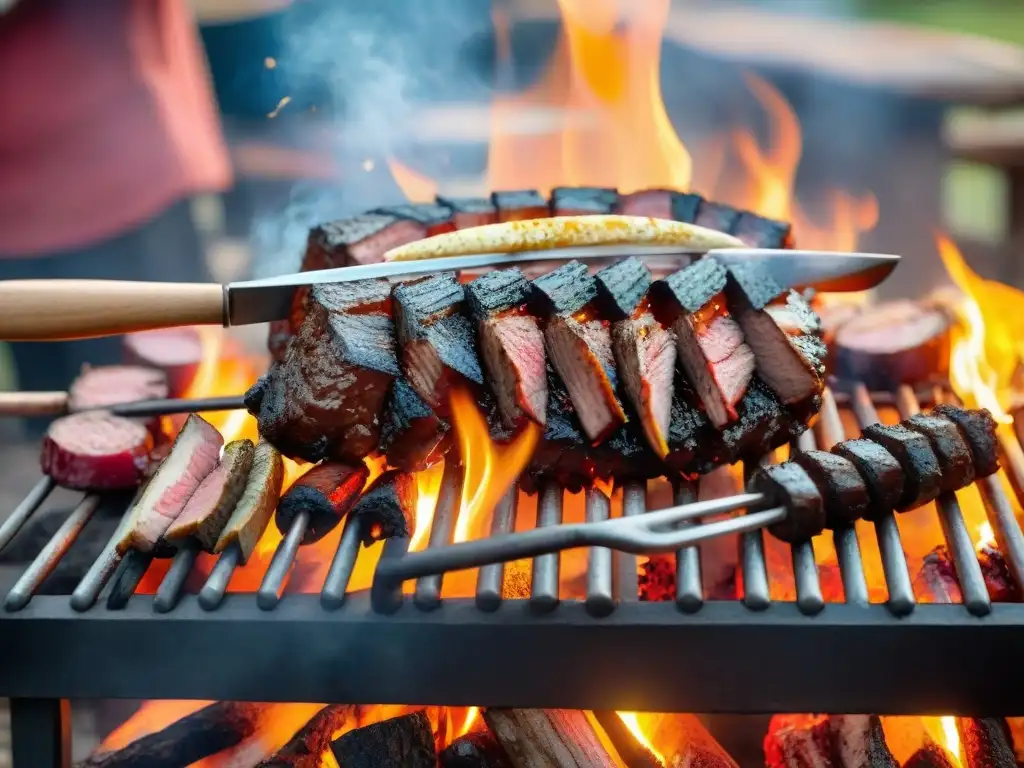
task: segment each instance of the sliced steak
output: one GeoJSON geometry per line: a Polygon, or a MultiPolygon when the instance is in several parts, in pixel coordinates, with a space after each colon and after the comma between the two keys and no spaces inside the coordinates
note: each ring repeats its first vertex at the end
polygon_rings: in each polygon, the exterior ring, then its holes
{"type": "Polygon", "coordinates": [[[452,433],[450,424],[438,416],[430,407],[413,389],[403,376],[394,381],[387,403],[381,431],[380,449],[386,454],[390,465],[408,472],[418,472],[438,462],[450,448],[452,433]]]}
{"type": "Polygon", "coordinates": [[[985,409],[966,409],[956,406],[942,404],[932,409],[932,414],[944,417],[956,424],[970,448],[976,476],[980,478],[989,476],[999,470],[999,445],[996,432],[997,424],[989,411],[985,409]]]}
{"type": "Polygon", "coordinates": [[[642,431],[632,419],[622,426],[603,443],[590,448],[588,452],[591,467],[591,476],[619,481],[650,479],[665,474],[665,466],[657,455],[653,453],[642,431]]]}
{"type": "Polygon", "coordinates": [[[302,271],[325,269],[358,264],[382,262],[384,253],[392,248],[423,238],[427,233],[427,227],[418,220],[380,213],[367,213],[322,224],[311,231],[302,265],[302,271]]]}
{"type": "Polygon", "coordinates": [[[455,224],[453,220],[454,213],[450,207],[435,203],[413,203],[384,207],[372,210],[370,214],[379,214],[393,216],[399,219],[415,221],[422,225],[425,229],[425,236],[429,237],[455,230],[455,224]]]}
{"type": "Polygon", "coordinates": [[[785,292],[763,268],[752,263],[730,266],[727,293],[729,304],[756,359],[759,374],[785,405],[793,405],[820,397],[824,387],[824,365],[827,351],[821,339],[820,323],[804,298],[794,291],[785,292]],[[770,302],[785,295],[785,304],[769,306],[770,302]]]}
{"type": "Polygon", "coordinates": [[[218,554],[234,544],[238,546],[242,564],[246,563],[258,544],[277,506],[284,477],[284,469],[281,454],[270,444],[262,440],[256,446],[251,470],[241,497],[215,545],[214,550],[218,554]]]}
{"type": "Polygon", "coordinates": [[[548,397],[545,430],[532,458],[527,472],[523,478],[525,490],[532,490],[535,480],[542,478],[551,478],[570,488],[581,488],[589,476],[588,461],[588,442],[581,426],[567,389],[550,364],[547,367],[548,397]]]}
{"type": "Polygon", "coordinates": [[[668,436],[669,453],[664,460],[673,471],[683,474],[695,474],[694,460],[711,439],[717,439],[719,433],[711,425],[696,394],[681,372],[677,371],[671,408],[668,436]]]}
{"type": "Polygon", "coordinates": [[[550,206],[551,216],[570,216],[600,214],[610,214],[615,212],[619,197],[617,190],[613,188],[587,187],[556,187],[551,191],[550,206]]]}
{"type": "Polygon", "coordinates": [[[975,473],[971,452],[959,429],[954,422],[941,416],[922,414],[917,414],[901,423],[906,427],[927,437],[938,460],[941,471],[941,480],[942,490],[952,492],[962,489],[974,481],[975,473]]]}
{"type": "Polygon", "coordinates": [[[769,531],[780,540],[790,543],[795,543],[809,540],[824,529],[826,518],[823,499],[813,480],[801,466],[793,462],[760,467],[751,477],[747,486],[749,491],[763,494],[766,501],[760,506],[765,509],[779,506],[787,507],[787,515],[782,521],[769,527],[769,531]]]}
{"type": "Polygon", "coordinates": [[[546,359],[543,334],[536,319],[526,311],[532,286],[517,268],[489,272],[473,281],[465,287],[466,297],[476,326],[481,358],[486,371],[489,385],[496,397],[503,419],[510,428],[517,428],[525,417],[543,426],[546,418],[547,394],[546,359]]]}
{"type": "Polygon", "coordinates": [[[311,468],[294,482],[281,497],[276,509],[275,522],[280,533],[286,536],[299,512],[304,512],[310,517],[301,544],[315,543],[332,531],[350,510],[364,488],[369,475],[367,467],[362,463],[352,465],[336,462],[325,462],[311,468]]]}
{"type": "Polygon", "coordinates": [[[393,291],[397,335],[400,346],[403,372],[414,390],[435,410],[442,414],[448,413],[450,387],[469,381],[481,388],[484,382],[482,369],[477,355],[475,336],[471,322],[462,313],[466,292],[454,273],[442,273],[418,281],[399,284],[393,291]]]}
{"type": "Polygon", "coordinates": [[[791,223],[770,219],[744,210],[733,224],[729,232],[751,247],[760,248],[785,249],[793,248],[794,244],[791,223]]]}
{"type": "Polygon", "coordinates": [[[246,407],[257,417],[261,435],[287,456],[315,463],[324,459],[357,462],[378,448],[384,404],[393,379],[400,374],[395,348],[393,324],[390,315],[390,285],[385,279],[313,286],[307,300],[307,316],[300,327],[284,361],[273,365],[270,370],[246,395],[246,407]]]}
{"type": "Polygon", "coordinates": [[[620,195],[615,212],[625,215],[644,216],[669,220],[673,220],[673,197],[675,193],[671,190],[665,189],[649,189],[637,191],[629,194],[620,195]]]}
{"type": "Polygon", "coordinates": [[[675,336],[656,319],[647,300],[647,292],[652,280],[649,270],[638,259],[627,259],[596,273],[599,294],[603,304],[602,316],[612,318],[612,343],[617,368],[628,399],[641,424],[644,435],[657,456],[664,457],[669,453],[668,436],[670,423],[677,352],[675,336]]]}
{"type": "Polygon", "coordinates": [[[508,191],[492,192],[491,199],[496,208],[499,222],[520,221],[529,219],[544,218],[549,216],[548,202],[535,190],[520,190],[516,191],[508,191]]]}
{"type": "Polygon", "coordinates": [[[436,202],[451,209],[453,213],[452,219],[456,229],[464,229],[498,222],[498,213],[493,201],[487,198],[445,197],[439,195],[436,202]]]}
{"type": "Polygon", "coordinates": [[[867,514],[870,503],[869,493],[865,483],[854,464],[839,454],[816,450],[796,452],[791,459],[801,466],[813,480],[821,493],[824,502],[827,528],[834,529],[850,525],[867,514]]]}
{"type": "Polygon", "coordinates": [[[897,301],[874,307],[847,320],[835,333],[835,374],[841,378],[861,382],[873,390],[890,390],[903,383],[914,384],[945,377],[950,355],[951,324],[949,316],[941,309],[921,302],[897,301]]]}
{"type": "Polygon", "coordinates": [[[741,217],[741,212],[729,206],[704,199],[698,207],[695,223],[700,226],[723,232],[730,233],[741,217]]]}
{"type": "Polygon", "coordinates": [[[903,500],[905,477],[901,464],[880,444],[868,439],[853,439],[839,442],[832,449],[833,453],[846,459],[854,465],[864,481],[869,499],[868,509],[863,513],[864,519],[875,521],[892,512],[903,500]]]}
{"type": "Polygon", "coordinates": [[[379,476],[363,494],[351,511],[351,515],[359,520],[362,541],[366,547],[376,541],[393,538],[411,538],[416,528],[416,508],[418,495],[416,479],[408,473],[392,470],[379,476]]]}
{"type": "Polygon", "coordinates": [[[598,317],[596,312],[597,284],[582,263],[572,261],[533,281],[536,311],[546,317],[545,346],[553,367],[565,384],[585,433],[593,444],[600,443],[626,422],[626,415],[616,393],[617,379],[609,324],[598,317]]]}
{"type": "Polygon", "coordinates": [[[41,455],[41,469],[60,486],[73,489],[104,491],[136,488],[143,480],[150,462],[150,453],[153,448],[153,436],[146,427],[136,421],[114,416],[100,410],[61,417],[52,422],[43,440],[41,455]]]}
{"type": "Polygon", "coordinates": [[[740,327],[728,313],[724,292],[727,276],[724,267],[713,259],[705,258],[655,284],[652,288],[652,297],[664,308],[658,311],[666,325],[670,325],[676,336],[679,362],[701,400],[712,423],[719,428],[738,418],[735,406],[745,393],[754,372],[754,354],[744,340],[740,327]]]}
{"type": "Polygon", "coordinates": [[[864,437],[881,445],[899,462],[904,474],[904,487],[902,496],[895,511],[902,512],[914,509],[935,500],[942,490],[941,468],[928,438],[901,425],[890,426],[879,424],[873,424],[863,429],[864,437]]]}

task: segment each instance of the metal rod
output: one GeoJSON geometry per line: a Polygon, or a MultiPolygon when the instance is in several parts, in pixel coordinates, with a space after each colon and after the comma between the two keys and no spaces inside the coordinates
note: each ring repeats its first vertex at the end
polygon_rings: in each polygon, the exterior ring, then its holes
{"type": "Polygon", "coordinates": [[[48,476],[44,475],[34,486],[8,517],[0,526],[0,552],[2,552],[31,516],[43,503],[55,487],[55,482],[48,476]]]}
{"type": "Polygon", "coordinates": [[[233,573],[243,558],[239,543],[235,542],[222,552],[198,595],[198,602],[201,608],[208,611],[215,610],[223,600],[233,573]]]}
{"type": "Polygon", "coordinates": [[[346,519],[338,547],[321,591],[321,606],[328,610],[335,610],[344,604],[346,593],[360,550],[362,527],[358,517],[350,514],[346,519]]]}
{"type": "MultiPolygon", "coordinates": [[[[700,609],[704,601],[701,564],[701,552],[699,547],[691,545],[678,550],[676,554],[676,605],[685,612],[692,613],[700,609]]],[[[694,483],[681,479],[674,488],[674,503],[680,505],[692,503],[698,499],[698,488],[694,483]]],[[[699,520],[681,522],[676,528],[696,527],[700,524],[699,520]]]]}
{"type": "Polygon", "coordinates": [[[845,430],[833,392],[829,387],[823,391],[822,403],[816,427],[816,441],[821,450],[829,451],[839,442],[845,439],[845,430]]]}
{"type": "MultiPolygon", "coordinates": [[[[533,558],[530,604],[533,609],[539,612],[552,611],[559,603],[559,585],[560,557],[558,553],[550,553],[533,558]]],[[[536,532],[544,528],[561,526],[563,510],[563,487],[551,481],[545,481],[541,488],[538,502],[536,532]]]]}
{"type": "MultiPolygon", "coordinates": [[[[617,601],[636,601],[639,597],[638,559],[634,554],[617,550],[613,552],[613,594],[617,601]]],[[[645,481],[630,480],[624,484],[622,498],[622,517],[627,518],[645,514],[647,506],[647,490],[645,481]]]]}
{"type": "MultiPolygon", "coordinates": [[[[791,556],[796,592],[796,602],[799,610],[806,615],[815,615],[825,608],[821,587],[812,540],[791,544],[791,556]]],[[[791,445],[791,453],[815,450],[817,445],[813,430],[805,430],[791,445]]]]}
{"type": "Polygon", "coordinates": [[[997,429],[997,436],[999,441],[1001,457],[1001,464],[1008,480],[1020,505],[1024,507],[1024,450],[1018,438],[1022,431],[1016,425],[1024,416],[1019,415],[1019,408],[1014,417],[1015,427],[1014,431],[1018,437],[1014,437],[1004,428],[997,429]]]}
{"type": "MultiPolygon", "coordinates": [[[[495,611],[501,604],[505,566],[504,561],[481,566],[478,573],[476,589],[476,606],[484,611],[495,611]]],[[[518,487],[513,483],[498,502],[493,513],[490,536],[498,536],[511,533],[514,529],[518,508],[518,487]]]]}
{"type": "Polygon", "coordinates": [[[157,590],[154,600],[154,610],[159,613],[167,613],[174,609],[180,600],[184,587],[198,556],[199,550],[198,542],[190,541],[177,551],[170,566],[157,590]]]}
{"type": "Polygon", "coordinates": [[[310,513],[303,509],[297,513],[292,521],[287,533],[279,543],[262,580],[256,596],[257,605],[264,610],[273,610],[279,603],[300,546],[310,522],[310,513]]]}
{"type": "Polygon", "coordinates": [[[131,550],[123,558],[115,575],[113,581],[106,605],[108,610],[121,610],[127,605],[152,562],[154,558],[152,554],[131,550]]]}
{"type": "MultiPolygon", "coordinates": [[[[765,610],[771,605],[771,601],[764,548],[763,531],[753,530],[742,535],[740,539],[740,559],[743,582],[743,602],[750,610],[765,610]]],[[[743,464],[744,481],[748,481],[750,476],[757,468],[757,464],[743,464]]]]}
{"type": "Polygon", "coordinates": [[[185,399],[181,398],[149,400],[88,409],[83,410],[106,410],[111,412],[115,415],[126,417],[153,417],[186,413],[197,413],[232,410],[241,410],[245,408],[243,395],[185,399]]]}
{"type": "Polygon", "coordinates": [[[385,614],[393,613],[400,608],[404,600],[401,580],[390,580],[382,577],[381,566],[387,567],[388,563],[399,562],[407,555],[411,539],[404,537],[385,540],[384,545],[371,587],[371,606],[374,612],[385,614]]]}
{"type": "Polygon", "coordinates": [[[72,730],[70,702],[66,699],[44,698],[13,698],[10,702],[10,729],[12,766],[32,766],[36,768],[72,768],[72,730]]]}
{"type": "Polygon", "coordinates": [[[1018,587],[1024,590],[1024,535],[1016,519],[1015,513],[1001,484],[997,473],[976,481],[976,485],[982,497],[997,544],[1018,587]]]}
{"type": "MultiPolygon", "coordinates": [[[[428,542],[428,548],[443,547],[451,543],[457,518],[461,507],[463,476],[463,468],[454,453],[449,453],[445,463],[440,490],[435,510],[428,542]]],[[[421,577],[416,583],[413,600],[414,604],[422,610],[433,610],[441,606],[441,593],[443,585],[443,572],[421,577]]]]}
{"type": "Polygon", "coordinates": [[[25,607],[44,580],[51,574],[61,559],[75,541],[100,504],[100,496],[91,494],[85,496],[47,543],[39,554],[27,568],[6,597],[4,606],[7,611],[18,611],[25,607]]]}
{"type": "Polygon", "coordinates": [[[121,563],[122,557],[117,550],[116,546],[121,537],[120,527],[114,533],[101,553],[92,564],[72,593],[70,604],[75,611],[86,611],[94,605],[104,587],[121,563]]]}
{"type": "MultiPolygon", "coordinates": [[[[585,607],[588,613],[594,616],[600,617],[609,615],[615,608],[613,593],[612,551],[606,547],[590,547],[588,554],[585,607]]],[[[587,522],[601,522],[611,518],[611,501],[604,491],[592,486],[586,492],[585,518],[587,522]]]]}

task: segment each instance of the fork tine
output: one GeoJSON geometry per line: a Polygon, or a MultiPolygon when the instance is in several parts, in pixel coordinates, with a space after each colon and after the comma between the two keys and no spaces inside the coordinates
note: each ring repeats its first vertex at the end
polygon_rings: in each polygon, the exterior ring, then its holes
{"type": "Polygon", "coordinates": [[[732,496],[670,507],[651,512],[636,518],[639,524],[648,529],[660,527],[707,516],[711,516],[755,505],[764,502],[763,494],[756,493],[744,493],[732,496]]]}
{"type": "Polygon", "coordinates": [[[652,554],[672,551],[684,546],[689,546],[722,536],[741,533],[762,528],[780,521],[785,518],[787,511],[785,507],[776,507],[771,509],[679,530],[658,531],[641,530],[624,533],[619,537],[620,546],[625,550],[641,554],[652,554]]]}

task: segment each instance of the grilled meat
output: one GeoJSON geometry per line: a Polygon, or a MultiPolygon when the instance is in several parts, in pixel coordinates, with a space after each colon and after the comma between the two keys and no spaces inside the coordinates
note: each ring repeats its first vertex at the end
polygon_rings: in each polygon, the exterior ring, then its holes
{"type": "Polygon", "coordinates": [[[996,433],[997,425],[990,412],[985,409],[970,410],[951,405],[939,405],[932,410],[932,414],[948,419],[957,425],[970,449],[976,476],[981,479],[999,471],[999,445],[996,433]]]}
{"type": "Polygon", "coordinates": [[[399,219],[415,221],[422,225],[425,229],[425,236],[430,237],[447,232],[454,231],[453,210],[449,206],[433,203],[418,203],[391,206],[374,209],[369,213],[393,216],[399,219]]]}
{"type": "Polygon", "coordinates": [[[955,491],[968,485],[975,480],[975,472],[970,449],[955,423],[941,416],[925,414],[917,414],[902,422],[904,426],[913,431],[923,434],[929,441],[938,460],[941,473],[941,486],[943,491],[955,491]]]}
{"type": "Polygon", "coordinates": [[[360,521],[361,540],[367,546],[378,540],[393,538],[411,538],[415,530],[416,521],[415,516],[418,495],[416,481],[410,474],[392,469],[378,477],[362,495],[353,508],[350,514],[360,521]]]}
{"type": "Polygon", "coordinates": [[[792,248],[794,245],[791,225],[787,222],[770,219],[745,210],[733,224],[729,232],[737,237],[749,246],[756,248],[770,248],[779,249],[792,248]]]}
{"type": "Polygon", "coordinates": [[[498,222],[498,211],[492,200],[485,198],[444,197],[439,195],[436,202],[451,209],[453,213],[452,220],[456,229],[463,229],[498,222]]]}
{"type": "Polygon", "coordinates": [[[532,478],[553,478],[567,487],[580,488],[587,478],[587,454],[588,444],[570,397],[563,383],[549,363],[546,368],[548,396],[544,433],[531,461],[526,476],[526,488],[530,491],[532,478]]]}
{"type": "Polygon", "coordinates": [[[525,311],[531,290],[530,284],[517,268],[490,272],[470,283],[465,288],[466,296],[477,330],[481,356],[490,386],[495,395],[503,418],[508,427],[517,428],[525,417],[543,426],[545,422],[547,405],[547,380],[545,366],[544,338],[536,319],[525,311]]]}
{"type": "Polygon", "coordinates": [[[499,222],[518,221],[547,217],[549,213],[548,202],[535,190],[521,190],[517,191],[510,191],[492,192],[491,199],[496,208],[499,222]]]}
{"type": "Polygon", "coordinates": [[[98,411],[68,415],[57,419],[50,426],[43,440],[41,455],[41,470],[63,487],[81,490],[113,490],[136,488],[144,479],[153,447],[153,434],[141,423],[98,411]]]}
{"type": "Polygon", "coordinates": [[[849,525],[867,514],[870,503],[869,493],[866,484],[854,464],[839,454],[816,450],[794,453],[792,460],[801,466],[813,480],[821,493],[824,502],[827,528],[833,529],[849,525]]]}
{"type": "MultiPolygon", "coordinates": [[[[624,215],[645,216],[670,220],[674,218],[673,211],[673,197],[676,193],[667,189],[647,189],[620,196],[616,208],[616,212],[624,215]]],[[[676,220],[692,222],[692,220],[678,219],[676,220]]]]}
{"type": "Polygon", "coordinates": [[[391,248],[423,238],[427,232],[427,227],[418,220],[380,213],[367,213],[323,224],[313,229],[310,233],[301,271],[333,268],[357,264],[367,264],[381,261],[384,253],[391,248]]]}
{"type": "Polygon", "coordinates": [[[350,465],[336,462],[325,462],[313,467],[295,481],[281,497],[276,509],[275,520],[278,530],[284,535],[289,531],[297,515],[301,512],[308,513],[309,519],[301,544],[315,543],[333,530],[352,507],[368,479],[369,472],[365,464],[350,465]]]}
{"type": "Polygon", "coordinates": [[[741,212],[729,206],[703,199],[698,207],[695,221],[697,225],[723,232],[731,232],[733,227],[737,224],[741,216],[741,212]]]}
{"type": "Polygon", "coordinates": [[[550,206],[551,216],[569,216],[599,214],[609,214],[615,212],[619,197],[617,190],[610,188],[588,187],[556,187],[551,191],[550,206]]]}
{"type": "Polygon", "coordinates": [[[553,366],[566,386],[584,431],[593,444],[600,443],[626,421],[626,415],[616,393],[617,378],[608,324],[598,318],[596,310],[597,284],[582,263],[572,261],[534,281],[536,307],[548,317],[544,333],[546,349],[553,366]]]}
{"type": "Polygon", "coordinates": [[[670,424],[668,434],[669,453],[665,458],[667,465],[676,473],[689,474],[694,472],[694,462],[699,450],[718,432],[711,425],[699,402],[698,398],[681,372],[677,370],[670,416],[670,424]]]}
{"type": "Polygon", "coordinates": [[[942,489],[941,468],[928,438],[901,425],[888,426],[879,424],[873,424],[863,429],[864,437],[883,446],[899,462],[904,474],[904,492],[895,510],[901,512],[911,510],[928,503],[937,498],[942,489]]]}
{"type": "Polygon", "coordinates": [[[386,406],[384,420],[382,425],[380,449],[387,457],[390,465],[408,472],[416,472],[431,466],[441,459],[450,447],[452,432],[450,424],[436,414],[413,389],[403,376],[394,381],[386,406]]]}
{"type": "Polygon", "coordinates": [[[713,259],[705,258],[655,284],[653,295],[663,308],[659,313],[676,334],[679,362],[696,391],[714,427],[721,428],[738,417],[735,406],[743,396],[754,372],[754,354],[746,343],[739,325],[729,314],[723,292],[727,281],[726,269],[713,259]]]}
{"type": "Polygon", "coordinates": [[[681,193],[673,192],[671,198],[671,202],[672,218],[680,222],[693,223],[697,223],[698,216],[704,204],[704,198],[697,194],[691,193],[681,193]]]}
{"type": "Polygon", "coordinates": [[[802,467],[793,461],[759,468],[751,477],[748,483],[749,491],[764,494],[766,500],[762,506],[766,509],[777,506],[785,506],[788,511],[786,518],[770,527],[768,531],[784,542],[795,543],[810,539],[824,529],[826,517],[822,496],[812,479],[802,467]]]}
{"type": "Polygon", "coordinates": [[[281,454],[270,444],[262,440],[256,446],[251,470],[241,497],[219,538],[214,548],[215,553],[222,552],[228,547],[236,543],[239,548],[242,563],[247,562],[255,548],[278,504],[284,473],[281,454]]]}
{"type": "Polygon", "coordinates": [[[587,450],[591,477],[621,480],[654,478],[665,474],[665,467],[657,455],[653,453],[636,421],[631,419],[612,434],[606,442],[587,450]]]}
{"type": "Polygon", "coordinates": [[[839,442],[832,448],[832,452],[850,461],[856,468],[865,484],[869,499],[869,504],[862,516],[868,520],[877,520],[893,511],[900,503],[903,497],[905,480],[901,465],[882,445],[867,439],[854,439],[839,442]]]}
{"type": "Polygon", "coordinates": [[[394,331],[389,313],[391,285],[386,280],[369,280],[352,283],[317,285],[310,290],[307,302],[308,312],[283,362],[278,364],[246,394],[246,407],[257,417],[261,434],[288,456],[315,463],[325,458],[356,463],[378,448],[383,407],[392,382],[400,373],[394,347],[394,331]]]}
{"type": "Polygon", "coordinates": [[[189,541],[196,541],[204,551],[212,552],[217,540],[241,497],[247,483],[254,456],[254,445],[250,439],[240,439],[227,444],[218,465],[199,485],[162,538],[169,543],[180,547],[189,541]]]}

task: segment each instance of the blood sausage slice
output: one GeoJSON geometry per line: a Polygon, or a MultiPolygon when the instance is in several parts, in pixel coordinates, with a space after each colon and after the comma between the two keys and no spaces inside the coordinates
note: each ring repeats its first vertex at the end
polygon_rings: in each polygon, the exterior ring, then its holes
{"type": "Polygon", "coordinates": [[[954,492],[965,487],[975,480],[975,472],[971,452],[958,427],[952,421],[941,416],[922,414],[917,414],[901,423],[909,429],[922,434],[928,439],[937,458],[942,473],[941,484],[944,491],[954,492]]]}
{"type": "Polygon", "coordinates": [[[333,530],[349,511],[365,485],[369,472],[365,464],[350,465],[337,462],[325,462],[313,467],[295,481],[283,495],[277,505],[275,520],[278,529],[283,535],[287,534],[298,514],[303,511],[310,517],[301,544],[311,544],[321,539],[333,530]]]}
{"type": "Polygon", "coordinates": [[[881,445],[869,439],[853,439],[839,442],[832,448],[832,452],[850,461],[856,468],[864,481],[869,497],[869,506],[863,515],[866,520],[875,521],[892,512],[900,503],[903,497],[905,479],[901,464],[881,445]]]}
{"type": "Polygon", "coordinates": [[[765,495],[764,509],[783,505],[788,511],[784,520],[769,527],[769,532],[781,540],[790,543],[795,543],[808,540],[824,529],[826,518],[823,500],[812,479],[800,465],[792,462],[758,468],[748,483],[748,489],[765,495]]]}
{"type": "Polygon", "coordinates": [[[948,419],[957,425],[970,448],[977,478],[986,477],[999,471],[999,445],[996,432],[997,424],[988,409],[966,409],[956,406],[943,404],[935,407],[931,413],[948,419]]]}
{"type": "Polygon", "coordinates": [[[154,442],[150,431],[138,422],[97,411],[59,417],[50,426],[43,440],[41,455],[41,469],[59,485],[72,489],[103,491],[135,488],[144,480],[154,442]]]}
{"type": "Polygon", "coordinates": [[[941,468],[928,438],[901,425],[890,426],[878,424],[873,424],[863,429],[864,437],[881,445],[899,462],[904,474],[904,491],[895,511],[901,512],[911,510],[928,503],[937,498],[942,489],[941,468]]]}
{"type": "Polygon", "coordinates": [[[867,514],[870,502],[868,490],[864,481],[854,464],[840,455],[817,450],[798,452],[791,458],[804,469],[816,484],[824,500],[826,516],[826,526],[832,529],[849,525],[867,514]]]}

